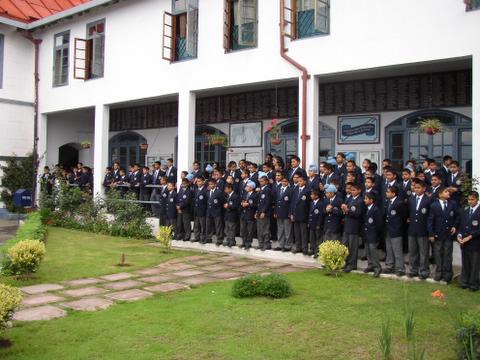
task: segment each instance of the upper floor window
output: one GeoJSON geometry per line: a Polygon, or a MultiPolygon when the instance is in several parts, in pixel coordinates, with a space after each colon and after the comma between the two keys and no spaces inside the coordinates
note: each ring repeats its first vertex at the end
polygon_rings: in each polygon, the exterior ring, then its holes
{"type": "Polygon", "coordinates": [[[466,10],[468,11],[478,9],[480,9],[480,0],[464,0],[464,2],[466,6],[466,10]]]}
{"type": "Polygon", "coordinates": [[[303,38],[323,34],[329,34],[330,28],[330,0],[287,0],[284,9],[282,9],[282,14],[285,26],[285,35],[293,39],[303,38]]]}
{"type": "Polygon", "coordinates": [[[172,0],[172,13],[164,12],[163,39],[163,43],[162,58],[171,62],[187,59],[197,58],[198,36],[198,0],[172,0]]]}
{"type": "Polygon", "coordinates": [[[75,38],[74,78],[87,80],[88,79],[100,78],[104,76],[104,63],[105,41],[105,18],[96,22],[87,25],[87,34],[86,39],[75,38]]]}
{"type": "Polygon", "coordinates": [[[53,84],[55,86],[60,86],[68,84],[69,58],[70,32],[69,31],[54,35],[54,49],[53,84]]]}
{"type": "Polygon", "coordinates": [[[0,34],[0,89],[3,88],[3,72],[4,54],[4,35],[2,34],[0,34]]]}
{"type": "Polygon", "coordinates": [[[224,0],[224,39],[223,43],[225,52],[229,52],[233,50],[256,47],[257,46],[258,30],[258,4],[257,0],[224,0]]]}

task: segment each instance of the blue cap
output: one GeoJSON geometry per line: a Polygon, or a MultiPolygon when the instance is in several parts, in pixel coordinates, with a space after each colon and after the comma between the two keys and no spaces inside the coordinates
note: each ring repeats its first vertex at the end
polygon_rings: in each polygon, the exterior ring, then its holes
{"type": "Polygon", "coordinates": [[[264,178],[262,177],[268,178],[267,174],[264,172],[258,172],[258,178],[264,178]]]}
{"type": "Polygon", "coordinates": [[[249,188],[255,189],[256,187],[256,186],[255,182],[251,181],[248,181],[246,184],[246,186],[251,187],[249,188]]]}
{"type": "Polygon", "coordinates": [[[354,160],[355,158],[355,154],[351,152],[347,152],[349,153],[345,154],[345,158],[348,160],[354,160]]]}
{"type": "Polygon", "coordinates": [[[214,172],[213,171],[213,167],[209,164],[208,164],[205,169],[208,173],[214,172]]]}
{"type": "Polygon", "coordinates": [[[332,157],[329,157],[326,162],[331,165],[336,165],[336,159],[332,157]]]}
{"type": "Polygon", "coordinates": [[[314,172],[318,172],[318,168],[317,165],[313,164],[310,164],[308,170],[314,172]]]}
{"type": "Polygon", "coordinates": [[[191,182],[194,178],[194,175],[190,173],[186,175],[186,179],[191,182]]]}
{"type": "Polygon", "coordinates": [[[337,188],[334,185],[330,184],[328,185],[324,188],[325,193],[326,192],[331,193],[335,193],[337,192],[337,188]]]}

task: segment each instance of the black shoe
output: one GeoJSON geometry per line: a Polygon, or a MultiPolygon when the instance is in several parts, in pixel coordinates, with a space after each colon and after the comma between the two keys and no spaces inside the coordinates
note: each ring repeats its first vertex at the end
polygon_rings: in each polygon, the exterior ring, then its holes
{"type": "Polygon", "coordinates": [[[435,275],[434,277],[434,281],[441,281],[442,280],[442,276],[440,275],[435,275]]]}
{"type": "Polygon", "coordinates": [[[391,274],[394,273],[394,269],[388,268],[387,268],[383,270],[383,273],[387,274],[391,274]]]}
{"type": "Polygon", "coordinates": [[[374,269],[372,267],[368,267],[364,269],[363,272],[365,273],[369,273],[374,272],[374,269]]]}
{"type": "Polygon", "coordinates": [[[251,245],[248,245],[244,246],[245,250],[249,250],[251,247],[251,245]]]}
{"type": "Polygon", "coordinates": [[[405,276],[405,272],[401,271],[397,271],[396,273],[395,271],[395,275],[398,277],[402,277],[405,276]]]}
{"type": "Polygon", "coordinates": [[[361,259],[362,261],[366,261],[367,259],[367,257],[366,256],[362,256],[361,259]]]}
{"type": "Polygon", "coordinates": [[[205,240],[203,243],[203,244],[212,243],[212,240],[205,240]]]}
{"type": "Polygon", "coordinates": [[[373,276],[373,277],[377,278],[380,277],[381,271],[382,270],[375,270],[373,276]]]}
{"type": "Polygon", "coordinates": [[[301,251],[298,251],[295,249],[290,251],[294,254],[295,254],[301,251]]]}
{"type": "Polygon", "coordinates": [[[314,254],[313,257],[315,259],[316,259],[320,256],[318,254],[314,254]]]}
{"type": "Polygon", "coordinates": [[[280,251],[285,252],[289,252],[292,250],[290,249],[284,248],[280,251]]]}
{"type": "Polygon", "coordinates": [[[423,275],[419,275],[419,279],[422,280],[426,280],[428,277],[429,276],[423,275]]]}
{"type": "Polygon", "coordinates": [[[276,247],[272,250],[277,251],[282,251],[285,250],[280,247],[276,247]]]}
{"type": "Polygon", "coordinates": [[[246,245],[242,244],[241,246],[240,244],[240,248],[246,248],[246,245]]]}
{"type": "Polygon", "coordinates": [[[347,267],[342,270],[344,273],[349,273],[353,270],[351,268],[347,267]]]}
{"type": "Polygon", "coordinates": [[[223,242],[216,242],[216,246],[218,246],[223,245],[223,242]]]}
{"type": "Polygon", "coordinates": [[[271,245],[268,245],[264,248],[267,250],[271,250],[272,249],[271,245]]]}
{"type": "Polygon", "coordinates": [[[409,273],[406,275],[410,278],[418,277],[418,274],[416,273],[409,273]]]}

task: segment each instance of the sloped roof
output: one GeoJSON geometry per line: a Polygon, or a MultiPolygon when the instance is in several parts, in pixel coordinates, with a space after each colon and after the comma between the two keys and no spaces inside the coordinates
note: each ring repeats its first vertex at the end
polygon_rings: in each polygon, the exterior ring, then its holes
{"type": "Polygon", "coordinates": [[[27,23],[29,23],[68,9],[90,1],[91,0],[0,0],[0,17],[3,17],[27,23]]]}

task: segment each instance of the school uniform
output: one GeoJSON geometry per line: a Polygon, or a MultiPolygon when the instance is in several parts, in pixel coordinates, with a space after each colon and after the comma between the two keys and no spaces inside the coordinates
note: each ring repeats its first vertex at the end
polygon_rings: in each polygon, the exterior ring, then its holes
{"type": "Polygon", "coordinates": [[[177,179],[177,170],[175,166],[170,166],[172,167],[167,168],[165,172],[165,176],[167,177],[169,183],[170,182],[176,183],[177,179]]]}
{"type": "Polygon", "coordinates": [[[50,173],[45,173],[40,176],[41,185],[41,190],[49,195],[53,194],[52,193],[53,187],[54,175],[50,173]]]}
{"type": "Polygon", "coordinates": [[[365,206],[361,196],[357,196],[356,198],[351,197],[345,202],[348,208],[348,212],[346,212],[344,219],[344,230],[342,240],[343,244],[348,247],[349,253],[346,262],[345,270],[349,271],[357,269],[357,263],[359,242],[362,223],[365,210],[365,206]]]}
{"type": "Polygon", "coordinates": [[[408,242],[410,269],[409,277],[419,276],[423,279],[427,279],[430,273],[429,262],[429,249],[428,232],[427,227],[429,211],[431,200],[425,193],[422,197],[414,196],[410,198],[408,203],[409,209],[408,242]]]}
{"type": "Polygon", "coordinates": [[[405,181],[402,180],[402,184],[401,189],[403,193],[403,199],[406,204],[411,195],[412,197],[412,192],[411,187],[412,183],[411,180],[405,181]]]}
{"type": "Polygon", "coordinates": [[[457,191],[451,193],[451,200],[455,201],[456,203],[460,205],[462,200],[462,195],[461,191],[463,183],[463,177],[462,173],[458,172],[455,174],[451,174],[447,177],[446,184],[449,188],[450,187],[457,189],[457,191]]]}
{"type": "Polygon", "coordinates": [[[205,176],[204,175],[203,171],[200,169],[198,170],[192,170],[191,174],[193,175],[194,179],[201,177],[205,176]]]}
{"type": "Polygon", "coordinates": [[[240,219],[240,235],[243,241],[242,246],[248,250],[252,245],[253,238],[254,234],[255,220],[256,206],[257,200],[256,202],[257,193],[253,192],[244,192],[242,198],[242,202],[246,202],[246,207],[241,206],[240,219]]]}
{"type": "Polygon", "coordinates": [[[251,173],[250,174],[248,179],[249,181],[253,181],[255,184],[257,188],[259,185],[258,178],[259,174],[258,176],[258,170],[257,172],[251,173]]]}
{"type": "Polygon", "coordinates": [[[194,236],[195,240],[193,241],[204,243],[206,242],[206,223],[207,201],[207,193],[208,189],[204,185],[203,187],[195,189],[194,196],[194,236]]]}
{"type": "Polygon", "coordinates": [[[480,222],[480,206],[478,205],[474,208],[468,207],[462,212],[460,226],[458,233],[458,235],[464,238],[472,234],[472,239],[463,245],[461,245],[462,261],[462,267],[460,281],[461,288],[468,288],[473,291],[476,291],[480,289],[480,222]]]}
{"type": "Polygon", "coordinates": [[[435,238],[433,245],[433,253],[435,261],[435,275],[434,279],[437,281],[443,280],[449,282],[452,280],[453,274],[452,264],[453,242],[454,237],[451,232],[452,228],[458,228],[457,204],[454,201],[437,199],[431,204],[428,219],[428,235],[435,238]]]}
{"type": "Polygon", "coordinates": [[[288,170],[287,177],[291,184],[293,184],[293,177],[295,174],[299,174],[301,176],[299,177],[307,178],[307,174],[305,170],[304,169],[300,167],[295,167],[297,168],[291,168],[288,170]]]}
{"type": "Polygon", "coordinates": [[[363,226],[363,232],[365,240],[365,246],[367,259],[368,263],[366,271],[373,270],[376,277],[381,273],[381,267],[377,248],[379,244],[382,232],[383,226],[383,219],[382,212],[375,204],[371,204],[373,205],[368,206],[365,212],[363,226]]]}
{"type": "Polygon", "coordinates": [[[129,188],[129,184],[130,184],[128,180],[127,175],[124,175],[119,177],[117,182],[116,183],[117,187],[116,188],[122,198],[125,194],[129,188]]]}
{"type": "Polygon", "coordinates": [[[308,186],[310,190],[316,189],[319,190],[319,186],[321,182],[321,179],[319,175],[317,173],[314,177],[310,178],[308,178],[308,186]]]}
{"type": "MultiPolygon", "coordinates": [[[[154,187],[151,193],[150,197],[150,201],[160,202],[160,194],[162,189],[158,187],[154,187]]],[[[152,185],[160,185],[161,171],[160,169],[156,170],[152,173],[152,179],[151,181],[152,185]]],[[[152,204],[151,208],[154,215],[158,217],[160,212],[159,205],[155,204],[152,204]]]]}
{"type": "Polygon", "coordinates": [[[166,200],[165,211],[166,225],[172,227],[172,235],[174,239],[175,239],[177,235],[176,222],[177,212],[176,208],[176,204],[177,194],[176,189],[171,190],[173,191],[169,191],[166,200]]]}
{"type": "Polygon", "coordinates": [[[150,188],[146,186],[152,184],[152,175],[148,173],[146,174],[142,174],[141,176],[140,195],[140,200],[143,201],[149,201],[150,199],[151,193],[150,188]]]}
{"type": "Polygon", "coordinates": [[[436,174],[436,172],[432,172],[429,170],[428,170],[424,172],[425,176],[425,183],[430,186],[431,184],[432,176],[436,174]]]}
{"type": "MultiPolygon", "coordinates": [[[[109,193],[108,192],[110,189],[110,185],[112,184],[113,180],[113,174],[111,173],[106,173],[102,184],[104,188],[105,192],[109,193]]],[[[71,172],[69,175],[68,173],[67,180],[68,184],[74,184],[75,178],[73,174],[71,172]]]]}
{"type": "Polygon", "coordinates": [[[332,172],[331,174],[327,175],[323,175],[323,178],[322,176],[321,181],[324,186],[327,185],[331,184],[332,181],[339,181],[339,182],[341,186],[341,180],[339,175],[335,173],[332,172]]]}
{"type": "Polygon", "coordinates": [[[434,186],[429,187],[427,191],[432,199],[433,200],[435,200],[439,198],[438,190],[439,190],[441,186],[439,185],[435,187],[432,187],[434,186]]]}
{"type": "Polygon", "coordinates": [[[239,199],[238,195],[233,192],[229,194],[225,194],[225,205],[226,205],[224,217],[225,221],[225,229],[226,241],[227,241],[226,245],[230,247],[236,245],[236,241],[235,238],[237,230],[238,223],[238,219],[239,199]]]}
{"type": "Polygon", "coordinates": [[[450,174],[451,176],[451,173],[448,168],[443,165],[438,169],[438,173],[441,177],[443,185],[444,184],[446,184],[447,179],[450,174]]]}
{"type": "Polygon", "coordinates": [[[391,273],[395,271],[399,276],[403,276],[405,273],[405,266],[403,248],[403,238],[405,231],[406,220],[408,216],[408,210],[403,200],[397,196],[394,198],[386,201],[384,212],[386,232],[386,255],[385,264],[386,268],[383,272],[387,273],[391,273]]]}
{"type": "Polygon", "coordinates": [[[168,193],[169,193],[166,185],[159,187],[158,200],[158,206],[156,207],[157,215],[159,219],[159,225],[162,226],[166,226],[167,224],[167,212],[166,212],[168,193]]]}
{"type": "Polygon", "coordinates": [[[342,237],[343,228],[342,223],[344,215],[341,206],[343,202],[343,197],[337,193],[332,199],[327,198],[323,199],[322,205],[324,214],[323,223],[323,228],[324,232],[323,241],[330,240],[335,240],[340,241],[342,237]],[[328,204],[332,206],[331,211],[327,211],[328,204]]]}
{"type": "Polygon", "coordinates": [[[177,196],[177,200],[176,204],[178,208],[177,211],[177,240],[190,241],[191,235],[192,206],[192,201],[193,195],[192,191],[189,187],[185,187],[181,186],[179,190],[177,196]]]}
{"type": "Polygon", "coordinates": [[[290,206],[290,215],[293,216],[293,220],[294,238],[295,248],[294,253],[303,251],[303,244],[308,242],[308,219],[309,213],[310,195],[310,191],[306,185],[302,188],[296,187],[293,191],[292,198],[290,206]]]}
{"type": "Polygon", "coordinates": [[[226,186],[226,181],[222,178],[221,178],[216,181],[216,188],[222,192],[224,192],[225,184],[226,186]]]}
{"type": "Polygon", "coordinates": [[[256,218],[258,245],[260,249],[264,250],[267,249],[271,249],[270,228],[271,205],[272,203],[271,191],[269,186],[265,184],[258,193],[257,202],[257,206],[255,218],[256,218]]]}
{"type": "MultiPolygon", "coordinates": [[[[119,180],[121,175],[120,176],[120,171],[118,170],[113,170],[112,174],[113,182],[117,182],[119,180]]],[[[75,172],[73,172],[73,175],[74,179],[77,177],[75,172]]]]}
{"type": "Polygon", "coordinates": [[[214,232],[216,236],[216,244],[220,246],[223,242],[224,234],[223,205],[224,201],[224,193],[216,188],[215,189],[207,191],[207,202],[206,225],[206,241],[211,243],[214,232]]]}
{"type": "Polygon", "coordinates": [[[93,177],[91,172],[84,172],[86,173],[82,173],[81,178],[80,176],[79,186],[84,190],[88,191],[92,189],[93,187],[93,177]]]}
{"type": "Polygon", "coordinates": [[[284,251],[290,251],[292,247],[293,238],[292,227],[292,223],[289,218],[289,211],[290,205],[292,198],[292,187],[289,186],[285,187],[280,186],[276,191],[275,212],[277,227],[278,246],[284,251]]]}
{"type": "Polygon", "coordinates": [[[315,200],[312,200],[310,204],[308,224],[309,234],[308,242],[302,244],[302,251],[304,255],[314,255],[314,257],[318,257],[318,247],[321,241],[322,232],[323,214],[323,210],[322,201],[319,199],[315,200]]]}

